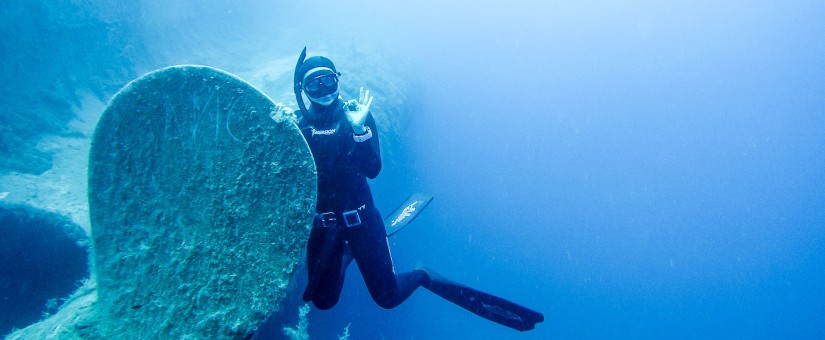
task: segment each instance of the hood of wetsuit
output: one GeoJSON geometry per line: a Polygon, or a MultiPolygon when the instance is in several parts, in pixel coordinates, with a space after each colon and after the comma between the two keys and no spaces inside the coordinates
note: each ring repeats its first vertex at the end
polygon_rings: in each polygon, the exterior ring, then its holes
{"type": "Polygon", "coordinates": [[[313,103],[324,106],[328,106],[334,103],[338,96],[338,76],[340,75],[331,60],[322,56],[315,56],[305,60],[301,65],[297,74],[300,78],[303,84],[302,89],[307,96],[313,103]]]}

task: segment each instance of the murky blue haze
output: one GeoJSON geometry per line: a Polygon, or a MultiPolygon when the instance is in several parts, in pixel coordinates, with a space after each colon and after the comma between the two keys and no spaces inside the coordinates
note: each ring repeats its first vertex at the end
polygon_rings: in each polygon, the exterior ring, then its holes
{"type": "MultiPolygon", "coordinates": [[[[12,62],[4,67],[3,91],[33,103],[46,96],[55,113],[77,101],[78,93],[93,92],[104,101],[122,84],[141,73],[171,64],[194,63],[216,66],[247,78],[277,100],[290,101],[289,77],[266,79],[264,68],[281,67],[289,76],[300,49],[308,45],[310,55],[326,53],[350,79],[366,79],[369,87],[405,85],[406,107],[394,108],[382,136],[385,168],[372,184],[379,208],[387,213],[412,192],[423,191],[436,196],[431,206],[413,225],[390,240],[397,271],[409,271],[418,261],[459,282],[494,293],[545,313],[546,322],[523,334],[483,320],[421,289],[395,310],[382,310],[372,302],[354,265],[350,269],[340,304],[330,311],[311,310],[309,334],[318,339],[334,338],[348,325],[354,339],[426,339],[583,338],[638,339],[825,339],[825,44],[825,3],[818,1],[591,1],[373,2],[195,2],[141,1],[120,5],[91,1],[11,1],[4,12],[2,55],[12,62]],[[364,58],[382,65],[374,68],[351,57],[352,50],[371,55],[364,58]]],[[[285,304],[285,323],[295,325],[298,305],[293,299],[285,304]]],[[[281,325],[270,324],[265,335],[279,337],[281,325]]],[[[376,97],[376,108],[396,101],[376,97]]],[[[69,121],[71,112],[46,121],[69,121]]],[[[7,98],[7,107],[23,104],[7,98]]],[[[58,129],[33,123],[37,129],[58,129]]]]}

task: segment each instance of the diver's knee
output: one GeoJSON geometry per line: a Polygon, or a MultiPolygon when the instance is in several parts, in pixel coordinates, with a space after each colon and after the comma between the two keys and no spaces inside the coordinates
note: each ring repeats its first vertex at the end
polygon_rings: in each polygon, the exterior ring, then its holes
{"type": "Polygon", "coordinates": [[[332,308],[336,304],[327,304],[317,303],[313,303],[314,306],[319,310],[328,310],[332,308]]]}
{"type": "Polygon", "coordinates": [[[337,304],[338,300],[339,299],[325,298],[327,299],[313,298],[312,300],[313,304],[317,309],[322,310],[328,310],[335,306],[337,304]]]}
{"type": "Polygon", "coordinates": [[[396,307],[400,304],[400,301],[397,301],[397,299],[392,299],[388,297],[373,297],[373,299],[378,306],[384,309],[392,309],[396,307]]]}

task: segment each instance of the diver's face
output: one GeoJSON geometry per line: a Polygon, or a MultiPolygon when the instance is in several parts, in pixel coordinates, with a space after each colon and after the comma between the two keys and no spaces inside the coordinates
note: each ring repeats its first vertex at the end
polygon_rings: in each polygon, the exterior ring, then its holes
{"type": "MultiPolygon", "coordinates": [[[[334,102],[338,95],[338,75],[335,73],[327,73],[315,76],[309,75],[304,78],[303,89],[309,99],[315,103],[325,106],[329,106],[334,102]]],[[[327,69],[328,72],[332,72],[331,70],[327,69]]]]}
{"type": "Polygon", "coordinates": [[[307,96],[312,102],[323,106],[328,106],[332,104],[338,96],[338,91],[329,94],[321,97],[319,98],[314,98],[310,96],[307,96]]]}

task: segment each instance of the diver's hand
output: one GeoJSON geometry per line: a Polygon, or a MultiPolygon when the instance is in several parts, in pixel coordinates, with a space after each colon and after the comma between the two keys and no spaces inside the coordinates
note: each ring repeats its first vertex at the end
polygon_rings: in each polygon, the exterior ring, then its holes
{"type": "Polygon", "coordinates": [[[369,95],[369,91],[361,87],[360,89],[359,100],[348,100],[344,106],[346,116],[353,129],[356,134],[364,134],[366,131],[365,123],[367,115],[373,99],[373,97],[369,95]]]}

